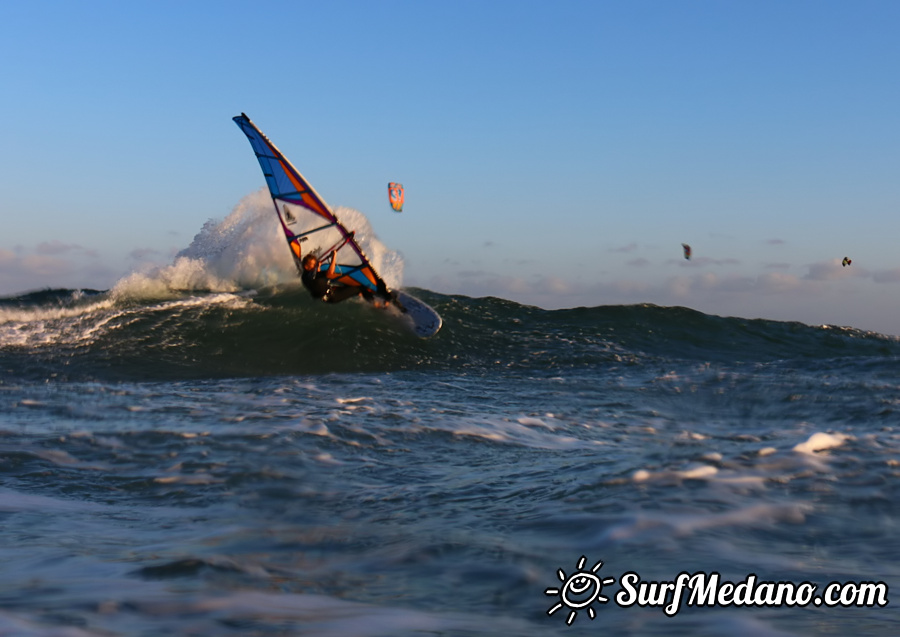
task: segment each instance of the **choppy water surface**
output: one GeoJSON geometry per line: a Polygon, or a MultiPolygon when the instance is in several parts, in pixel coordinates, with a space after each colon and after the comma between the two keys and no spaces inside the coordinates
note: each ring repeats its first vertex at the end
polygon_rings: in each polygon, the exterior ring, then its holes
{"type": "Polygon", "coordinates": [[[547,311],[498,300],[418,294],[441,311],[445,326],[436,338],[422,342],[370,308],[351,303],[333,308],[314,305],[297,291],[271,290],[254,295],[216,294],[125,302],[97,292],[51,292],[0,301],[0,517],[2,521],[0,633],[34,635],[269,635],[479,635],[483,634],[896,635],[900,627],[893,597],[900,588],[900,545],[897,541],[900,459],[896,339],[850,330],[708,316],[682,308],[610,307],[547,311]],[[629,570],[648,581],[672,580],[680,573],[719,572],[723,579],[810,582],[882,581],[890,590],[885,607],[684,607],[672,618],[655,606],[623,608],[613,600],[629,570]],[[599,576],[615,578],[588,607],[546,614],[562,598],[545,593],[576,572],[583,555],[599,576]]]}

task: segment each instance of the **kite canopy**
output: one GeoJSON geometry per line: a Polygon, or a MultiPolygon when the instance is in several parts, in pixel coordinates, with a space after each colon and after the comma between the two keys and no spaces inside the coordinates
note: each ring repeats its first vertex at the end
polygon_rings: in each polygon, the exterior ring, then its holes
{"type": "Polygon", "coordinates": [[[845,256],[842,261],[842,267],[845,267],[851,264],[852,262],[852,260],[845,256]]]}
{"type": "Polygon", "coordinates": [[[688,244],[682,243],[683,250],[685,259],[690,260],[692,252],[691,248],[688,244]]]}
{"type": "Polygon", "coordinates": [[[390,203],[394,211],[401,213],[404,201],[404,189],[402,184],[394,182],[390,182],[388,185],[388,191],[390,203]]]}

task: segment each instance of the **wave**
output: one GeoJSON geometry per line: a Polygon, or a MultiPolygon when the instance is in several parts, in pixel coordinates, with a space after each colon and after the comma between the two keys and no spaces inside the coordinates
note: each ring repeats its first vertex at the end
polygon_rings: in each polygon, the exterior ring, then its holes
{"type": "MultiPolygon", "coordinates": [[[[207,220],[188,247],[177,253],[172,264],[162,267],[152,267],[126,276],[114,285],[111,291],[115,297],[135,299],[151,299],[171,296],[173,291],[198,291],[237,292],[296,282],[296,269],[282,230],[278,224],[267,189],[263,188],[243,198],[224,220],[207,220]]],[[[360,212],[352,208],[338,207],[334,212],[354,230],[358,242],[390,288],[402,287],[403,261],[399,253],[386,247],[376,236],[368,219],[360,212]]],[[[293,227],[299,233],[317,225],[314,218],[293,227]]]]}
{"type": "MultiPolygon", "coordinates": [[[[520,369],[553,373],[563,370],[686,361],[733,363],[795,359],[822,360],[850,356],[896,356],[900,351],[897,338],[846,328],[711,316],[687,308],[638,305],[546,310],[501,299],[443,295],[425,290],[411,290],[441,314],[445,325],[436,337],[423,341],[412,335],[395,315],[354,300],[331,306],[313,301],[298,283],[297,273],[265,188],[246,196],[223,221],[210,220],[170,265],[129,274],[107,291],[51,289],[0,299],[0,374],[8,378],[166,379],[438,369],[480,373],[520,369]]],[[[339,207],[339,216],[352,225],[364,250],[391,288],[402,287],[403,257],[380,242],[362,212],[339,207]]]]}
{"type": "Polygon", "coordinates": [[[545,373],[621,365],[660,365],[673,360],[706,363],[753,363],[798,359],[814,362],[847,357],[896,357],[900,352],[898,338],[849,328],[707,315],[689,308],[636,305],[546,310],[492,297],[473,298],[418,289],[409,290],[440,312],[445,324],[437,336],[424,341],[414,336],[396,315],[355,300],[332,306],[312,300],[301,286],[294,283],[236,292],[167,292],[166,298],[146,299],[123,297],[114,290],[46,290],[0,300],[0,367],[6,377],[57,377],[73,379],[119,379],[128,380],[245,377],[291,374],[365,373],[432,369],[482,373],[501,370],[528,370],[545,373]]]}

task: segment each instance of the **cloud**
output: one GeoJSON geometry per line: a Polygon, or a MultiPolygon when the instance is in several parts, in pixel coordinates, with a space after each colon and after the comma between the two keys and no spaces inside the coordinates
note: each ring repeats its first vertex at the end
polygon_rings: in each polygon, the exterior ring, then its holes
{"type": "Polygon", "coordinates": [[[664,288],[681,296],[698,294],[724,296],[749,294],[762,295],[770,295],[792,293],[810,289],[811,284],[806,283],[797,276],[778,272],[769,272],[757,276],[739,275],[719,276],[713,273],[707,273],[693,277],[674,277],[664,282],[664,288]]]}
{"type": "Polygon", "coordinates": [[[503,263],[512,264],[520,267],[534,264],[538,262],[538,260],[533,258],[507,259],[503,259],[503,263]]]}
{"type": "Polygon", "coordinates": [[[579,305],[648,303],[696,306],[698,302],[707,304],[736,298],[798,294],[815,291],[820,283],[781,272],[769,272],[756,276],[734,274],[722,275],[711,272],[705,272],[690,276],[673,276],[655,283],[627,278],[588,283],[557,276],[536,275],[531,277],[496,275],[483,270],[459,270],[438,275],[427,281],[410,283],[441,292],[475,297],[496,296],[546,308],[570,307],[579,305]]]}
{"type": "Polygon", "coordinates": [[[642,304],[648,303],[663,306],[686,306],[709,314],[805,322],[812,325],[824,324],[849,325],[890,334],[900,334],[895,316],[900,316],[900,297],[895,301],[893,295],[880,293],[873,283],[900,283],[900,267],[871,273],[860,269],[832,278],[841,268],[840,264],[821,263],[809,266],[810,274],[792,273],[775,268],[753,273],[671,269],[669,273],[679,273],[664,279],[654,279],[648,269],[619,270],[634,274],[617,279],[593,273],[575,272],[574,279],[561,276],[500,276],[484,271],[466,270],[463,277],[459,271],[447,270],[429,280],[420,280],[409,284],[445,293],[475,297],[494,296],[547,309],[642,304]],[[873,313],[872,294],[879,298],[873,305],[883,309],[873,313]],[[600,280],[585,279],[589,276],[601,276],[600,280]]]}
{"type": "Polygon", "coordinates": [[[636,243],[633,242],[627,245],[615,248],[611,248],[609,252],[618,253],[627,253],[635,251],[638,247],[636,243]]]}
{"type": "Polygon", "coordinates": [[[787,243],[784,240],[776,238],[772,238],[765,241],[768,245],[783,245],[787,243]]]}
{"type": "Polygon", "coordinates": [[[841,260],[836,258],[831,260],[809,264],[808,271],[804,278],[809,280],[820,281],[829,281],[852,277],[868,276],[869,273],[864,269],[857,267],[848,268],[841,265],[841,260]]]}
{"type": "Polygon", "coordinates": [[[138,248],[131,251],[129,255],[132,259],[141,261],[146,260],[151,260],[160,255],[160,251],[150,248],[138,248]]]}
{"type": "Polygon", "coordinates": [[[27,255],[18,259],[16,264],[20,271],[28,272],[40,275],[50,275],[63,272],[68,268],[69,261],[60,257],[37,254],[38,255],[27,255]]]}
{"type": "Polygon", "coordinates": [[[895,269],[877,271],[872,274],[873,281],[877,283],[893,283],[900,282],[900,268],[893,268],[895,269]]]}
{"type": "Polygon", "coordinates": [[[651,263],[645,258],[637,258],[626,262],[626,265],[633,267],[645,267],[651,263]]]}
{"type": "MultiPolygon", "coordinates": [[[[807,272],[802,278],[807,281],[816,282],[828,282],[852,279],[870,279],[876,283],[900,283],[900,268],[872,271],[858,265],[842,266],[840,259],[835,258],[830,260],[812,263],[807,265],[807,272]]],[[[767,269],[778,269],[785,270],[793,267],[788,263],[770,263],[763,266],[767,269]]]]}
{"type": "Polygon", "coordinates": [[[53,240],[48,242],[42,242],[35,247],[35,253],[43,255],[58,255],[70,253],[78,253],[95,259],[99,256],[95,250],[88,249],[76,244],[65,244],[57,240],[53,240]]]}
{"type": "Polygon", "coordinates": [[[95,288],[108,286],[115,280],[117,273],[97,260],[97,252],[74,244],[64,244],[58,241],[43,242],[30,250],[17,245],[16,250],[0,249],[0,294],[14,294],[29,290],[62,287],[78,288],[85,287],[95,288]]]}
{"type": "Polygon", "coordinates": [[[694,257],[690,260],[680,259],[669,259],[666,263],[677,265],[681,267],[721,266],[740,265],[740,261],[734,258],[716,259],[709,257],[694,257]]]}
{"type": "Polygon", "coordinates": [[[554,298],[566,297],[582,291],[578,285],[559,276],[536,276],[529,278],[514,276],[492,274],[484,271],[464,270],[449,274],[438,275],[423,283],[410,283],[414,285],[422,285],[427,288],[453,294],[457,293],[473,297],[493,296],[511,299],[526,303],[539,304],[543,302],[551,302],[554,298]]]}
{"type": "MultiPolygon", "coordinates": [[[[819,282],[805,281],[794,275],[772,271],[755,277],[735,274],[723,276],[710,272],[691,276],[674,276],[656,283],[651,283],[629,280],[602,282],[578,291],[581,297],[586,296],[598,299],[601,304],[655,303],[661,305],[686,305],[692,307],[708,307],[727,306],[740,299],[756,299],[760,301],[765,297],[795,297],[807,293],[818,293],[819,282]]],[[[559,298],[555,307],[561,307],[559,298]]]]}
{"type": "Polygon", "coordinates": [[[465,279],[470,278],[482,278],[495,276],[490,273],[486,271],[482,270],[462,270],[457,272],[458,276],[465,279]]]}
{"type": "Polygon", "coordinates": [[[760,275],[757,279],[758,288],[760,292],[768,294],[778,294],[796,291],[801,288],[803,284],[797,276],[777,272],[773,273],[767,273],[760,275]]]}
{"type": "Polygon", "coordinates": [[[695,262],[700,265],[713,265],[717,266],[740,265],[740,260],[733,258],[715,259],[707,257],[701,257],[695,260],[695,262]]]}
{"type": "Polygon", "coordinates": [[[812,281],[833,281],[849,279],[870,279],[876,283],[900,283],[900,268],[871,271],[858,265],[842,266],[840,260],[836,258],[831,260],[809,264],[807,274],[802,278],[812,281]]]}
{"type": "Polygon", "coordinates": [[[722,294],[730,294],[750,292],[757,288],[759,279],[747,276],[731,275],[723,277],[712,273],[706,273],[691,277],[672,277],[663,282],[663,290],[676,297],[686,297],[700,292],[722,294]]]}

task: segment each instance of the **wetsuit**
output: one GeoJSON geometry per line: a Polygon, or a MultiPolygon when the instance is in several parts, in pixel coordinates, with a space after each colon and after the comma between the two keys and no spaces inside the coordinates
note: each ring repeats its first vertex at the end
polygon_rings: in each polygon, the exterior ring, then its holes
{"type": "Polygon", "coordinates": [[[323,300],[328,303],[337,303],[357,295],[366,292],[362,287],[338,285],[332,286],[324,271],[312,270],[303,270],[301,278],[303,284],[314,298],[323,300]]]}

